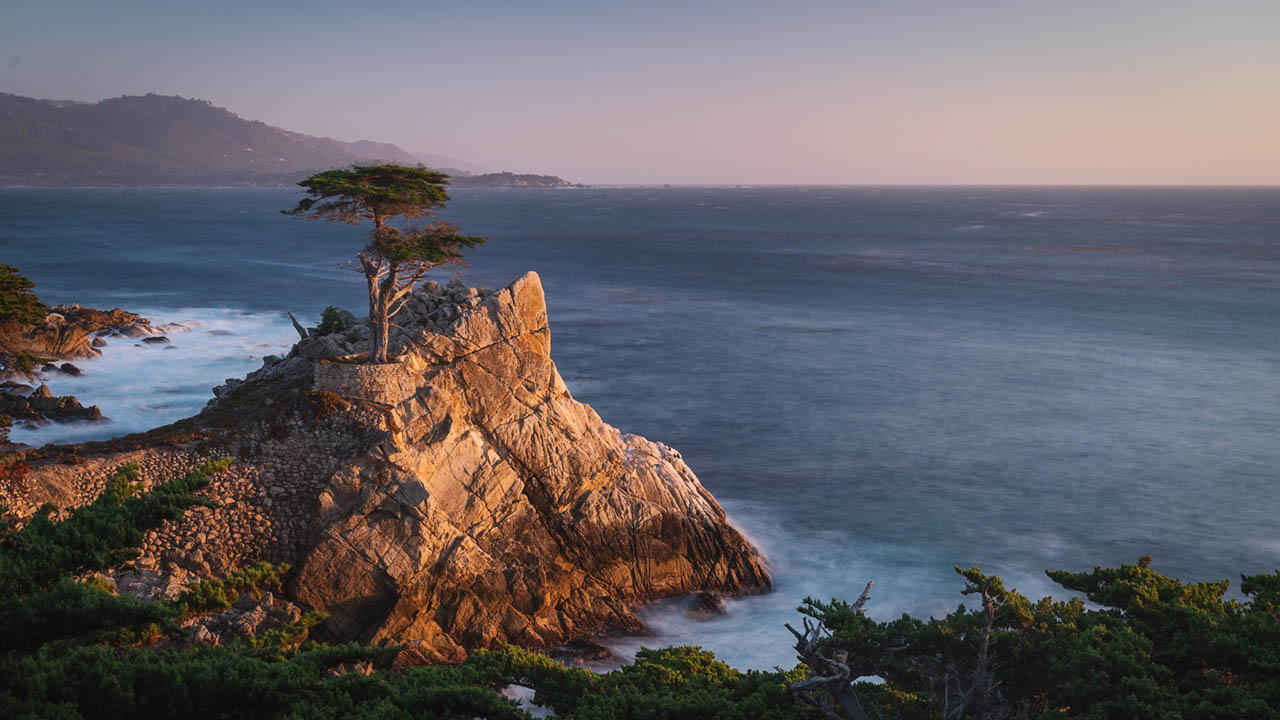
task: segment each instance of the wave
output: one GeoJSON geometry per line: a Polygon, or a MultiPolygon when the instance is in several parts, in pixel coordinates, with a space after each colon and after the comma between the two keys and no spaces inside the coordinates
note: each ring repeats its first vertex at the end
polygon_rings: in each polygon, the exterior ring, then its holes
{"type": "Polygon", "coordinates": [[[143,308],[137,311],[157,324],[179,323],[190,327],[188,331],[169,335],[169,344],[145,344],[130,338],[108,338],[101,358],[73,361],[85,373],[81,378],[47,372],[44,380],[55,395],[75,395],[83,405],[98,405],[108,421],[99,423],[53,423],[37,428],[15,427],[11,434],[12,441],[35,446],[107,439],[160,426],[198,413],[212,396],[211,389],[229,377],[239,377],[261,366],[264,355],[286,353],[297,338],[284,314],[248,312],[222,308],[196,308],[158,313],[143,308]]]}

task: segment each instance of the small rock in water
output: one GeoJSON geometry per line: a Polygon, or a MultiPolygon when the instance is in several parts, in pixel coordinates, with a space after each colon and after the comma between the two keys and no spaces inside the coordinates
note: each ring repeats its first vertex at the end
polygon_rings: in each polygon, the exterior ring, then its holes
{"type": "Polygon", "coordinates": [[[105,419],[97,406],[83,407],[74,396],[54,397],[47,385],[42,385],[26,397],[14,394],[0,394],[0,413],[6,414],[31,426],[39,426],[51,421],[61,422],[70,421],[101,421],[105,419]]]}
{"type": "Polygon", "coordinates": [[[695,613],[709,615],[720,615],[725,613],[725,610],[723,598],[718,594],[709,592],[700,592],[694,596],[691,607],[691,611],[695,613]]]}
{"type": "Polygon", "coordinates": [[[96,337],[91,341],[91,346],[95,348],[99,348],[107,346],[107,341],[101,337],[96,337]]]}
{"type": "Polygon", "coordinates": [[[163,335],[156,336],[143,338],[142,342],[149,344],[164,344],[170,342],[169,338],[163,335]]]}
{"type": "Polygon", "coordinates": [[[83,371],[76,366],[70,363],[63,363],[58,369],[61,373],[73,376],[78,377],[83,375],[83,371]]]}

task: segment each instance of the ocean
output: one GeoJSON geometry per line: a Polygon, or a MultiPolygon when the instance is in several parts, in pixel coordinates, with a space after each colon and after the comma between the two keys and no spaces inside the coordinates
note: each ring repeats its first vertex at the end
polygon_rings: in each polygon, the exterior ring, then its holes
{"type": "MultiPolygon", "coordinates": [[[[1081,570],[1155,555],[1155,569],[1189,580],[1232,578],[1280,568],[1280,188],[711,187],[548,190],[458,190],[443,217],[491,240],[472,254],[463,280],[496,288],[532,268],[541,274],[548,297],[553,356],[575,398],[593,405],[609,424],[676,447],[742,530],[766,552],[775,578],[774,593],[730,601],[726,615],[702,620],[673,600],[643,609],[651,636],[609,640],[618,651],[674,644],[701,644],[740,668],[795,664],[785,628],[804,596],[853,598],[872,579],[871,615],[944,614],[962,602],[955,566],[981,566],[1030,596],[1067,595],[1045,578],[1044,569],[1081,570]]],[[[298,195],[289,189],[58,189],[0,188],[0,261],[20,267],[47,302],[123,308],[193,328],[171,336],[173,350],[113,340],[103,359],[81,362],[85,378],[51,377],[50,388],[100,406],[112,423],[14,431],[15,440],[32,443],[102,438],[152,427],[199,411],[216,384],[254,369],[294,340],[286,309],[312,324],[330,303],[364,314],[362,277],[341,267],[363,240],[361,229],[282,216],[298,195]]]]}

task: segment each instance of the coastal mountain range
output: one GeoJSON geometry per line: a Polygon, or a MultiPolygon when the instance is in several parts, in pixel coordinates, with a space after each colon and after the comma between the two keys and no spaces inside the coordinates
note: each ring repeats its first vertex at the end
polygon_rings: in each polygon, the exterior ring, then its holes
{"type": "Polygon", "coordinates": [[[240,117],[207,101],[152,94],[112,98],[95,103],[34,99],[0,92],[0,185],[263,185],[292,184],[312,172],[357,163],[387,162],[410,165],[424,164],[452,175],[452,185],[463,187],[564,187],[572,184],[556,176],[477,172],[481,167],[435,154],[413,154],[393,144],[363,140],[348,142],[294,132],[240,117]]]}

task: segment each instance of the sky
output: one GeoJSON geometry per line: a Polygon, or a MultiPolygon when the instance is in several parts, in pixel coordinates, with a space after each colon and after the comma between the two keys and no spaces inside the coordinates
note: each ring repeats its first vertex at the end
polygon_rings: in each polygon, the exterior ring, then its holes
{"type": "Polygon", "coordinates": [[[392,142],[410,151],[443,154],[498,170],[547,173],[595,184],[1280,184],[1280,0],[798,0],[570,1],[288,1],[0,0],[0,91],[40,98],[90,100],[151,92],[204,99],[247,118],[314,135],[392,142]]]}

